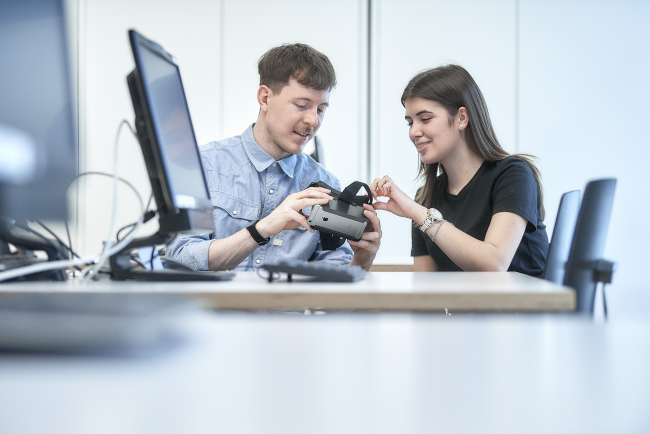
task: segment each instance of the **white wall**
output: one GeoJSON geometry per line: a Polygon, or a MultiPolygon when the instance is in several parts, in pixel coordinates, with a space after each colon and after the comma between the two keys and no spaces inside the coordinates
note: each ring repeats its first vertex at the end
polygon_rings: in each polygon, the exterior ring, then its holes
{"type": "MultiPolygon", "coordinates": [[[[337,72],[338,84],[330,99],[330,108],[318,136],[324,145],[327,168],[338,174],[343,184],[365,177],[365,165],[356,162],[366,160],[366,61],[365,1],[330,0],[326,9],[320,4],[306,5],[299,1],[272,2],[262,1],[206,0],[172,1],[136,0],[127,1],[81,0],[80,73],[82,84],[83,170],[113,171],[114,138],[121,118],[133,122],[133,112],[125,77],[134,67],[126,30],[133,28],[159,43],[178,58],[197,138],[199,144],[239,134],[257,119],[256,91],[258,86],[257,61],[264,52],[276,45],[300,41],[311,45],[328,55],[337,72]],[[336,23],[336,31],[332,32],[332,23],[336,23]]],[[[82,195],[82,215],[80,221],[80,250],[85,253],[98,251],[108,232],[112,196],[110,178],[87,180],[82,195]]],[[[151,191],[139,147],[132,136],[123,132],[120,142],[120,174],[137,186],[146,201],[151,191]]],[[[118,225],[122,226],[137,219],[138,205],[135,196],[126,189],[121,189],[118,225]]],[[[156,222],[152,220],[147,229],[148,234],[156,230],[156,222]]]]}
{"type": "MultiPolygon", "coordinates": [[[[255,97],[258,81],[255,62],[268,48],[286,42],[305,41],[329,56],[337,72],[338,85],[319,136],[325,145],[327,166],[345,183],[387,174],[413,196],[416,188],[417,155],[409,141],[399,96],[409,79],[420,70],[452,61],[467,67],[484,92],[499,139],[508,151],[533,153],[539,157],[546,197],[547,221],[550,237],[561,192],[582,188],[589,179],[611,176],[619,179],[605,256],[619,262],[613,291],[647,287],[643,274],[650,237],[643,227],[643,219],[650,211],[647,200],[649,143],[642,128],[650,114],[650,3],[636,0],[604,1],[465,0],[456,2],[413,0],[372,0],[371,5],[371,71],[367,71],[367,0],[306,3],[295,0],[276,1],[192,0],[186,2],[142,0],[124,1],[78,0],[82,159],[83,169],[112,171],[113,141],[119,120],[134,117],[124,77],[134,67],[125,31],[132,26],[178,56],[199,143],[241,133],[258,116],[255,97]],[[366,113],[368,76],[371,84],[370,114],[366,113]],[[370,115],[370,143],[365,136],[370,115]]],[[[110,205],[110,179],[87,184],[81,199],[80,236],[84,253],[97,251],[107,234],[110,205]]],[[[382,215],[384,237],[377,263],[410,263],[409,222],[382,215]]],[[[138,144],[125,133],[120,144],[121,173],[136,184],[144,196],[150,192],[138,144]]],[[[125,224],[136,218],[135,203],[124,189],[119,224],[125,224]]]]}
{"type": "Polygon", "coordinates": [[[269,1],[261,0],[238,1],[234,0],[224,0],[222,62],[225,93],[220,112],[223,119],[224,137],[239,135],[257,119],[259,108],[256,97],[259,80],[257,65],[258,58],[271,48],[286,43],[300,42],[308,44],[327,55],[335,68],[338,84],[331,94],[329,107],[318,135],[324,149],[326,167],[338,176],[342,184],[346,185],[365,176],[366,144],[366,62],[367,33],[365,29],[365,1],[334,0],[324,3],[306,3],[300,0],[269,1]]]}
{"type": "MultiPolygon", "coordinates": [[[[414,198],[419,183],[415,182],[419,161],[418,153],[408,138],[408,129],[404,116],[404,109],[400,101],[402,93],[409,80],[420,71],[448,63],[458,63],[467,69],[478,83],[487,102],[496,132],[504,148],[510,152],[514,152],[515,114],[515,15],[514,0],[472,1],[416,0],[390,1],[375,1],[372,16],[373,42],[371,160],[371,179],[389,175],[401,189],[414,198]]],[[[384,234],[377,262],[382,263],[413,263],[410,256],[411,240],[411,225],[409,221],[381,212],[384,234]]]]}
{"type": "Polygon", "coordinates": [[[546,197],[547,219],[550,229],[554,221],[560,195],[572,189],[583,189],[588,180],[606,177],[616,177],[618,182],[605,253],[606,258],[618,261],[619,268],[614,277],[612,297],[619,291],[650,288],[644,272],[650,258],[646,248],[650,245],[650,234],[645,228],[644,220],[650,213],[648,189],[650,176],[647,166],[650,159],[650,142],[644,129],[650,117],[650,3],[643,1],[547,1],[521,0],[520,37],[521,60],[520,73],[520,135],[521,151],[533,153],[540,158],[546,197]]]}
{"type": "MultiPolygon", "coordinates": [[[[82,85],[80,107],[82,118],[82,170],[112,172],[114,143],[118,125],[123,118],[133,123],[134,116],[125,76],[134,68],[127,30],[133,28],[150,38],[158,41],[179,59],[186,92],[198,139],[204,141],[219,135],[218,125],[219,77],[220,69],[218,60],[220,3],[204,1],[188,1],[184,2],[147,0],[130,1],[124,0],[107,1],[99,0],[88,0],[81,3],[80,23],[80,78],[82,85]]],[[[99,251],[108,234],[112,204],[112,182],[110,178],[88,177],[81,192],[80,239],[79,243],[81,252],[90,253],[99,251]]],[[[138,188],[145,202],[151,191],[139,145],[132,135],[124,131],[121,136],[119,151],[119,173],[138,188]]],[[[118,227],[135,221],[139,214],[139,206],[134,194],[121,186],[118,213],[118,227]]],[[[156,231],[155,221],[147,227],[149,233],[156,231]]]]}
{"type": "MultiPolygon", "coordinates": [[[[405,0],[398,2],[380,0],[373,2],[373,36],[371,170],[372,178],[387,174],[413,196],[418,185],[412,181],[417,169],[417,157],[407,137],[403,108],[399,102],[402,90],[413,75],[423,69],[450,62],[459,63],[470,71],[484,93],[498,137],[507,151],[530,153],[538,157],[543,176],[548,232],[551,236],[561,194],[572,189],[583,189],[588,180],[614,176],[618,182],[605,256],[619,263],[610,296],[616,300],[617,292],[644,290],[650,286],[645,280],[644,269],[650,257],[645,248],[650,244],[650,233],[643,229],[643,218],[650,214],[647,189],[650,184],[650,174],[646,167],[650,158],[650,144],[642,129],[650,115],[650,3],[641,1],[565,1],[505,0],[452,2],[405,0]]],[[[382,215],[384,234],[378,263],[409,263],[410,238],[408,221],[382,215]]]]}

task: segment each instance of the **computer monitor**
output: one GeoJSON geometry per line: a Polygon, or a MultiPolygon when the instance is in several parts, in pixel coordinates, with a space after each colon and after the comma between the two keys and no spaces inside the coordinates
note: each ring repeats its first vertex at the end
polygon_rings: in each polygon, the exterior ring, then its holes
{"type": "Polygon", "coordinates": [[[145,38],[134,30],[130,30],[129,35],[136,67],[128,76],[127,80],[135,113],[136,129],[158,210],[160,226],[159,234],[164,235],[193,232],[204,233],[213,231],[212,213],[213,209],[208,190],[182,82],[179,69],[175,59],[158,44],[145,38]]]}
{"type": "MultiPolygon", "coordinates": [[[[27,226],[27,220],[44,220],[50,222],[65,222],[68,218],[67,190],[77,173],[78,142],[77,142],[63,0],[0,0],[0,271],[26,266],[44,260],[36,256],[33,251],[44,251],[50,261],[67,257],[67,252],[57,240],[31,232],[27,226]],[[12,253],[9,244],[19,249],[12,253]]],[[[52,270],[27,276],[29,280],[46,279],[64,280],[66,275],[63,271],[52,270]]]]}
{"type": "Polygon", "coordinates": [[[66,221],[68,216],[67,189],[77,173],[77,161],[78,149],[75,124],[64,13],[63,0],[1,0],[0,6],[0,216],[16,220],[28,219],[33,220],[66,221]]]}

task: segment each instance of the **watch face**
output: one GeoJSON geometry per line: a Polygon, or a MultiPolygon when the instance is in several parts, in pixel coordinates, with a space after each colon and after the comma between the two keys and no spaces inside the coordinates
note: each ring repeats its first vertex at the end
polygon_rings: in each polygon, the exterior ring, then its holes
{"type": "Polygon", "coordinates": [[[428,211],[430,211],[431,215],[434,219],[435,222],[439,221],[443,219],[442,215],[437,209],[433,208],[432,208],[428,211]]]}

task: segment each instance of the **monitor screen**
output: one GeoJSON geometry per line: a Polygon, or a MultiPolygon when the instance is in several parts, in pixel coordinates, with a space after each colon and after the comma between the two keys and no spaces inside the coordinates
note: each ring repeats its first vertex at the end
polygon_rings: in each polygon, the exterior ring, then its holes
{"type": "Polygon", "coordinates": [[[129,75],[128,81],[136,115],[136,127],[158,207],[162,230],[170,232],[209,232],[213,230],[211,215],[212,205],[210,199],[178,66],[174,58],[163,50],[161,46],[131,30],[130,36],[137,69],[129,75]],[[188,218],[179,218],[179,214],[187,215],[188,218]]]}
{"type": "Polygon", "coordinates": [[[68,58],[63,4],[63,0],[1,0],[0,5],[0,140],[0,215],[18,220],[25,219],[66,220],[68,215],[67,189],[77,172],[77,158],[78,152],[68,58]]]}

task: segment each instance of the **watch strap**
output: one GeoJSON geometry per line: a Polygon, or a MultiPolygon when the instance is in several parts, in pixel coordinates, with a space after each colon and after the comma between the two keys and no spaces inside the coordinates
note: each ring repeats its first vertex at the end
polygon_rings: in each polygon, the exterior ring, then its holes
{"type": "Polygon", "coordinates": [[[427,217],[424,221],[419,227],[420,230],[425,233],[430,228],[432,224],[443,220],[442,216],[440,212],[434,208],[432,208],[427,210],[427,217]],[[439,218],[434,217],[432,210],[436,212],[439,216],[439,218]]]}
{"type": "Polygon", "coordinates": [[[426,219],[424,221],[419,227],[420,231],[425,232],[426,232],[433,223],[433,217],[430,215],[428,215],[426,219]]]}
{"type": "Polygon", "coordinates": [[[257,220],[251,225],[246,228],[254,240],[261,246],[266,244],[270,241],[270,237],[268,238],[263,238],[260,234],[256,228],[256,224],[261,220],[257,220]]]}

